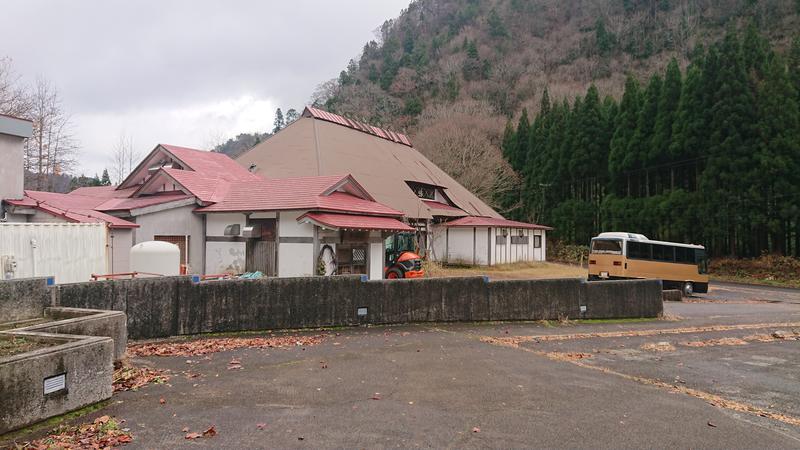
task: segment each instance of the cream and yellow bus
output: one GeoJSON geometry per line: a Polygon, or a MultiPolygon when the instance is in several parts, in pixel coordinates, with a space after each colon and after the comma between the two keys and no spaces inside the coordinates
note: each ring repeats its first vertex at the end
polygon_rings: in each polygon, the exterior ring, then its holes
{"type": "Polygon", "coordinates": [[[602,233],[592,239],[589,260],[589,280],[648,278],[661,279],[665,289],[680,289],[688,296],[695,292],[706,293],[708,288],[707,262],[705,248],[700,245],[696,245],[649,240],[644,235],[631,233],[608,232],[602,233]]]}

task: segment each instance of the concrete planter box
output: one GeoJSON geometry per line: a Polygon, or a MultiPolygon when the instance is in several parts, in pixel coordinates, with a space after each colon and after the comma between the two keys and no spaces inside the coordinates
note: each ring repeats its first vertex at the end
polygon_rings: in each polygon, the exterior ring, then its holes
{"type": "Polygon", "coordinates": [[[114,341],[108,337],[74,336],[15,330],[8,334],[49,343],[50,347],[0,358],[0,435],[39,421],[110,398],[112,394],[114,341]]]}
{"type": "Polygon", "coordinates": [[[127,320],[124,312],[55,307],[49,307],[52,292],[43,279],[0,281],[0,322],[0,340],[22,338],[28,343],[42,344],[22,347],[31,350],[14,353],[15,347],[11,346],[11,355],[0,357],[0,435],[55,416],[110,398],[113,390],[114,362],[124,358],[127,341],[127,320]]]}
{"type": "Polygon", "coordinates": [[[15,329],[13,333],[24,331],[31,332],[91,336],[99,336],[112,338],[114,343],[114,362],[120,361],[124,358],[127,344],[127,336],[126,317],[124,313],[117,311],[111,311],[58,307],[47,307],[44,311],[44,317],[52,321],[15,329]]]}

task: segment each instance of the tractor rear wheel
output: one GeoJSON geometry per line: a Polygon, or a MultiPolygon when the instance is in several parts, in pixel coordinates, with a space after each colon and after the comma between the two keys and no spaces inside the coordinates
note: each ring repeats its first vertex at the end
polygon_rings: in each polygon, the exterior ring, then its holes
{"type": "Polygon", "coordinates": [[[387,279],[397,279],[404,278],[403,274],[400,270],[396,268],[392,268],[387,271],[386,276],[387,279]]]}

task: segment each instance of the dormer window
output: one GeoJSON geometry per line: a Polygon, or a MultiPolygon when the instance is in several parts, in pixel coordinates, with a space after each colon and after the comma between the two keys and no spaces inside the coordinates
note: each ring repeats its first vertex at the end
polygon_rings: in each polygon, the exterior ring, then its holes
{"type": "Polygon", "coordinates": [[[427,200],[436,200],[436,194],[437,188],[436,186],[422,183],[407,181],[408,185],[417,196],[419,198],[427,200]]]}

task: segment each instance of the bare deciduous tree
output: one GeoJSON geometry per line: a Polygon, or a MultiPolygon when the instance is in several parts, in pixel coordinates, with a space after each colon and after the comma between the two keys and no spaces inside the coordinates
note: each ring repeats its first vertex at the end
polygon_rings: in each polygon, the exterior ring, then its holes
{"type": "Polygon", "coordinates": [[[135,148],[133,139],[124,132],[121,132],[116,143],[111,157],[111,174],[114,184],[118,185],[136,168],[141,158],[141,154],[135,148]]]}
{"type": "Polygon", "coordinates": [[[508,163],[503,159],[499,144],[500,138],[497,131],[503,129],[503,118],[499,116],[484,102],[466,101],[452,105],[430,108],[422,113],[419,129],[411,140],[422,153],[461,184],[491,206],[498,207],[497,199],[514,188],[518,181],[518,177],[508,163]]]}
{"type": "Polygon", "coordinates": [[[30,98],[23,86],[19,84],[19,77],[12,69],[10,58],[0,58],[0,114],[16,116],[25,116],[30,106],[30,98]]]}
{"type": "Polygon", "coordinates": [[[25,167],[27,175],[26,187],[38,190],[53,190],[51,179],[53,175],[59,175],[70,172],[76,162],[77,144],[71,132],[71,122],[69,117],[63,109],[57,90],[49,81],[39,78],[31,93],[29,109],[23,115],[33,121],[33,133],[31,138],[26,141],[25,156],[25,167]]]}

